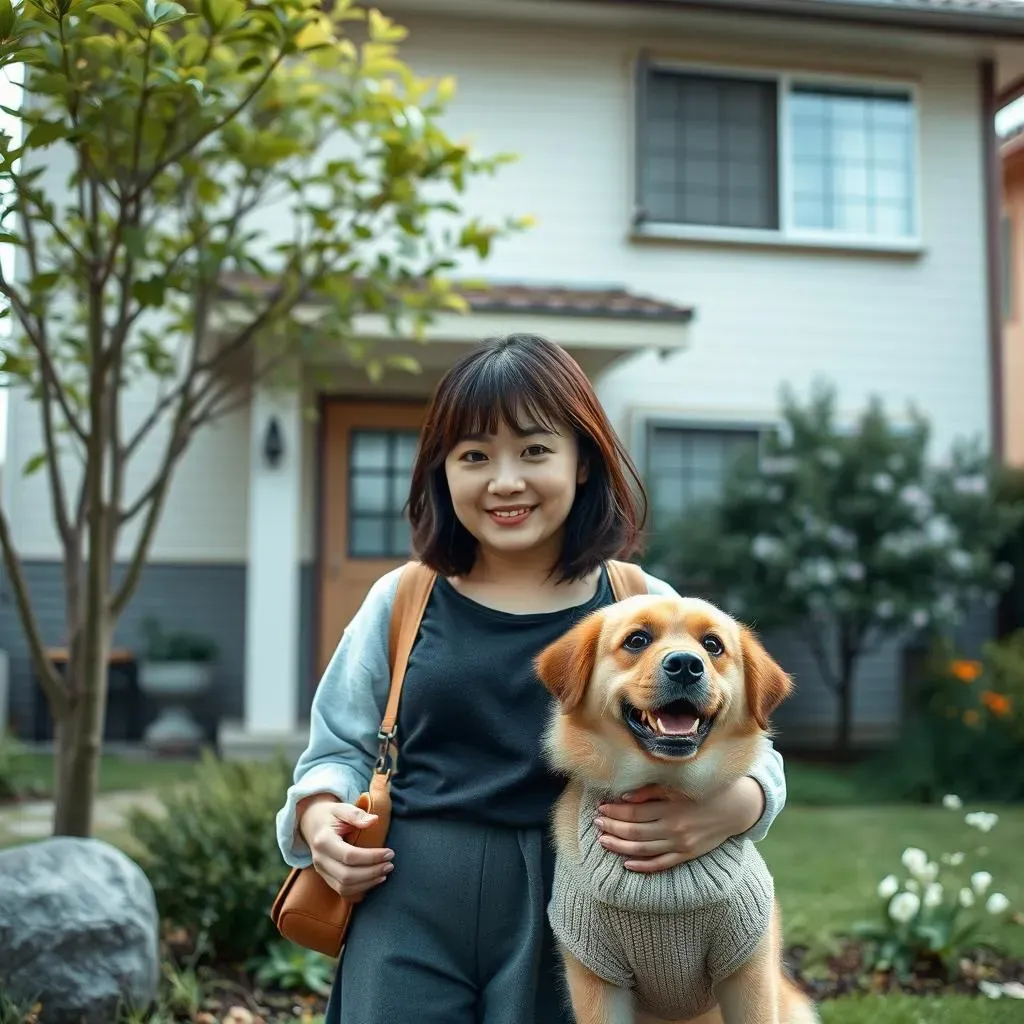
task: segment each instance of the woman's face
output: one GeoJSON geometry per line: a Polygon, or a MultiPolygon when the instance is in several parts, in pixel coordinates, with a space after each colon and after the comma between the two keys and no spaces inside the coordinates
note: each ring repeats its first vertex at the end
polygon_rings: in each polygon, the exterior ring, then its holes
{"type": "Polygon", "coordinates": [[[571,429],[559,423],[549,428],[524,421],[518,428],[503,423],[495,433],[462,438],[445,459],[445,471],[456,517],[484,549],[497,554],[542,553],[555,559],[561,550],[564,527],[579,485],[586,479],[586,466],[581,463],[577,441],[571,429]]]}

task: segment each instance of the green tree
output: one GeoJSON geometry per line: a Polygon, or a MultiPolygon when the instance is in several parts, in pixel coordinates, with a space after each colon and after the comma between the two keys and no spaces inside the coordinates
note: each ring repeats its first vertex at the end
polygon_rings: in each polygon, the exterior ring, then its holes
{"type": "Polygon", "coordinates": [[[452,81],[419,79],[397,56],[405,30],[373,9],[305,0],[30,0],[16,8],[0,0],[0,70],[24,68],[23,141],[0,136],[0,184],[4,189],[1,241],[17,245],[19,273],[0,282],[14,329],[1,350],[7,384],[26,388],[38,405],[45,445],[24,469],[47,472],[53,518],[62,544],[69,660],[63,679],[49,661],[6,518],[0,514],[0,546],[36,671],[52,708],[57,738],[55,831],[89,835],[106,699],[106,665],[115,623],[134,593],[178,462],[199,429],[249,399],[255,381],[295,382],[290,367],[328,351],[378,377],[388,361],[357,338],[352,323],[363,312],[385,315],[395,332],[421,333],[434,311],[465,307],[444,276],[466,252],[486,257],[494,240],[525,225],[524,220],[487,224],[464,215],[459,196],[477,176],[494,172],[506,158],[483,159],[447,136],[438,123],[454,89],[452,81]],[[124,575],[115,574],[115,552],[128,526],[137,529],[124,575]],[[148,386],[155,396],[146,415],[134,418],[126,394],[148,386]],[[149,474],[148,484],[131,493],[125,481],[131,461],[149,474]]]}
{"type": "Polygon", "coordinates": [[[805,406],[785,391],[780,429],[765,436],[760,454],[741,460],[731,473],[721,502],[696,510],[661,533],[654,544],[655,556],[678,586],[703,589],[733,612],[762,628],[791,627],[811,651],[823,682],[835,693],[838,705],[836,750],[845,753],[851,746],[855,673],[864,654],[888,637],[948,629],[970,607],[991,599],[1010,581],[1010,567],[997,561],[999,546],[1021,517],[1021,507],[996,500],[989,460],[977,444],[957,444],[942,466],[929,459],[929,427],[923,418],[913,412],[907,425],[893,424],[878,401],[871,401],[852,431],[836,422],[834,390],[820,385],[805,406]]]}

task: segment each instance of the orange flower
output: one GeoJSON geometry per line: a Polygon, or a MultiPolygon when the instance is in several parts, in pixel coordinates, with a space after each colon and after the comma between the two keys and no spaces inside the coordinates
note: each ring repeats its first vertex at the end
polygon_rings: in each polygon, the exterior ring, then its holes
{"type": "Polygon", "coordinates": [[[969,709],[963,713],[963,719],[964,723],[970,726],[978,725],[980,714],[974,709],[969,709]]]}
{"type": "Polygon", "coordinates": [[[972,683],[981,675],[982,667],[980,661],[961,659],[952,661],[949,666],[949,670],[954,677],[966,684],[972,683]]]}
{"type": "Polygon", "coordinates": [[[980,698],[982,703],[995,715],[999,717],[1004,717],[1009,714],[1012,708],[1012,702],[1008,697],[991,691],[984,691],[980,698]]]}

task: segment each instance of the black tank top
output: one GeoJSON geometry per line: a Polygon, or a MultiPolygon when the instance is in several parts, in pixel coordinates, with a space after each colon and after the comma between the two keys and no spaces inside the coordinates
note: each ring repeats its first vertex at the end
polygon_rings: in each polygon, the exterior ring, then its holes
{"type": "Polygon", "coordinates": [[[595,595],[583,605],[548,613],[515,614],[488,608],[458,592],[446,579],[439,577],[432,591],[406,673],[398,719],[398,771],[392,781],[393,813],[401,817],[430,816],[521,828],[546,826],[552,805],[566,782],[549,767],[540,745],[554,701],[533,671],[533,660],[548,645],[591,612],[614,602],[607,571],[603,569],[595,595]]]}

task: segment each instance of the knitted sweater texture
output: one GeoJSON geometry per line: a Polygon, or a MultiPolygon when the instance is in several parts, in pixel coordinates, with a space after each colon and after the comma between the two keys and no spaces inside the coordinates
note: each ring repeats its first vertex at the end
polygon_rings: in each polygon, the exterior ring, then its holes
{"type": "Polygon", "coordinates": [[[556,937],[585,967],[612,984],[633,990],[638,1005],[654,1015],[673,1020],[696,1017],[715,1006],[714,986],[748,961],[769,924],[773,900],[773,879],[752,841],[734,838],[703,857],[660,873],[648,874],[625,870],[622,856],[607,851],[597,842],[596,807],[607,795],[587,790],[582,797],[577,828],[580,848],[579,860],[561,854],[556,861],[554,890],[547,914],[556,937]]]}

